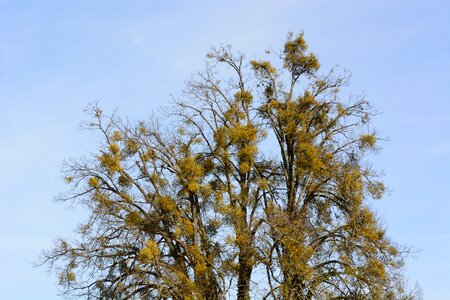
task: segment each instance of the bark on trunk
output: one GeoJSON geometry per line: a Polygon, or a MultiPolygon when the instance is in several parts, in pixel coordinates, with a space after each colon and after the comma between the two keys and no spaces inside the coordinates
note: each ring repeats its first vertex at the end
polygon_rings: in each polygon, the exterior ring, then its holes
{"type": "Polygon", "coordinates": [[[240,256],[239,261],[238,283],[238,290],[237,299],[240,300],[249,300],[250,298],[250,282],[252,270],[252,266],[250,260],[249,262],[249,258],[244,256],[240,256]]]}

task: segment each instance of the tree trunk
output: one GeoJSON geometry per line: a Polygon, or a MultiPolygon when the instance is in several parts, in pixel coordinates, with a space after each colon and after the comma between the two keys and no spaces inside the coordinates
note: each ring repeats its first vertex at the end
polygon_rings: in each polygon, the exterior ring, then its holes
{"type": "Polygon", "coordinates": [[[238,290],[237,299],[240,300],[249,300],[250,298],[250,282],[252,270],[252,265],[250,261],[250,257],[247,256],[249,255],[244,254],[239,256],[239,260],[238,283],[238,290]]]}

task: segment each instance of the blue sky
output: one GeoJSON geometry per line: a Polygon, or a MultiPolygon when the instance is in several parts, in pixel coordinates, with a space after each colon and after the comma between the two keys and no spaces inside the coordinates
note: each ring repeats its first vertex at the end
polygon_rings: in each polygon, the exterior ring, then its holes
{"type": "Polygon", "coordinates": [[[52,201],[53,197],[66,189],[60,171],[63,159],[80,156],[94,150],[98,139],[91,133],[80,130],[78,125],[84,118],[83,109],[87,103],[98,100],[106,110],[119,109],[120,114],[135,119],[143,119],[182,91],[185,80],[202,67],[206,53],[210,47],[220,43],[231,44],[251,58],[262,57],[266,48],[280,48],[288,31],[303,31],[312,51],[318,55],[325,68],[338,64],[351,70],[353,75],[350,91],[356,94],[364,93],[381,114],[373,121],[380,134],[391,138],[379,155],[372,157],[374,165],[385,172],[385,181],[392,191],[383,200],[372,204],[387,226],[393,239],[419,250],[408,262],[407,274],[413,284],[417,280],[422,287],[426,299],[450,299],[448,271],[450,267],[450,125],[450,6],[447,1],[369,1],[311,1],[110,1],[42,1],[0,0],[0,125],[2,129],[0,148],[0,194],[3,214],[0,223],[0,289],[3,299],[63,299],[57,296],[56,278],[47,275],[43,268],[32,268],[32,260],[58,236],[71,237],[76,224],[84,217],[84,212],[52,201]]]}

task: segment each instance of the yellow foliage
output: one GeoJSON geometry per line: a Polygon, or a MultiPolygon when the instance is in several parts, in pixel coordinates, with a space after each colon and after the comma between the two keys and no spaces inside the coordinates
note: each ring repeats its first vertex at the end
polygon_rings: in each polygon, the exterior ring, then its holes
{"type": "Polygon", "coordinates": [[[148,151],[143,154],[141,156],[142,161],[145,162],[149,161],[151,157],[152,159],[153,155],[153,151],[148,151]]]}
{"type": "Polygon", "coordinates": [[[214,169],[215,165],[214,161],[211,159],[209,158],[204,161],[202,166],[205,173],[209,172],[214,169]]]}
{"type": "Polygon", "coordinates": [[[199,191],[203,198],[208,198],[213,194],[213,190],[210,184],[206,183],[201,186],[200,187],[199,191]]]}
{"type": "Polygon", "coordinates": [[[130,195],[126,193],[120,193],[120,195],[124,201],[129,202],[127,203],[131,203],[133,200],[131,196],[132,195],[130,195]]]}
{"type": "Polygon", "coordinates": [[[231,235],[227,235],[225,239],[225,243],[229,245],[231,245],[235,243],[236,241],[236,239],[231,235]]]}
{"type": "Polygon", "coordinates": [[[202,165],[198,164],[192,156],[187,157],[179,160],[178,165],[180,169],[178,176],[180,183],[185,186],[188,192],[194,193],[198,192],[200,188],[200,184],[199,181],[203,178],[204,172],[202,165]]]}
{"type": "Polygon", "coordinates": [[[382,182],[378,181],[372,181],[374,182],[369,182],[366,187],[367,189],[367,190],[374,199],[380,199],[383,195],[386,190],[386,188],[384,184],[382,182]]]}
{"type": "Polygon", "coordinates": [[[209,225],[212,227],[217,228],[221,226],[222,222],[218,219],[210,219],[209,221],[209,225]]]}
{"type": "Polygon", "coordinates": [[[308,107],[312,104],[315,103],[315,99],[310,93],[306,91],[304,97],[303,96],[300,100],[300,103],[305,106],[308,107]]]}
{"type": "Polygon", "coordinates": [[[301,142],[297,145],[296,149],[298,153],[298,166],[302,169],[306,169],[315,173],[318,173],[322,168],[326,168],[320,157],[317,147],[309,143],[301,142]]]}
{"type": "Polygon", "coordinates": [[[268,74],[275,75],[277,74],[276,69],[271,65],[269,61],[259,61],[252,60],[250,63],[255,71],[259,71],[263,70],[267,72],[268,74]]]}
{"type": "Polygon", "coordinates": [[[208,269],[207,270],[207,266],[206,263],[202,262],[201,263],[197,263],[194,268],[196,273],[202,274],[206,273],[208,269]]]}
{"type": "Polygon", "coordinates": [[[227,121],[232,122],[233,122],[237,113],[237,112],[233,107],[231,108],[225,112],[224,116],[227,121]]]}
{"type": "Polygon", "coordinates": [[[269,185],[267,179],[263,178],[264,179],[260,179],[258,182],[258,187],[263,190],[267,190],[269,187],[269,185]]]}
{"type": "Polygon", "coordinates": [[[161,209],[165,212],[175,212],[177,208],[176,203],[168,196],[162,196],[158,198],[158,203],[161,209]]]}
{"type": "Polygon", "coordinates": [[[250,167],[251,168],[249,163],[245,162],[244,162],[240,164],[239,167],[239,171],[242,173],[248,173],[250,171],[250,167]]]}
{"type": "Polygon", "coordinates": [[[221,267],[225,270],[230,272],[234,272],[238,270],[239,268],[239,264],[234,261],[230,259],[227,259],[222,262],[222,266],[221,267]]]}
{"type": "Polygon", "coordinates": [[[340,116],[345,116],[347,115],[347,111],[345,106],[343,104],[339,103],[338,103],[336,107],[337,107],[337,111],[340,116]]]}
{"type": "Polygon", "coordinates": [[[99,183],[98,178],[94,177],[90,177],[88,183],[89,186],[94,188],[97,187],[98,187],[99,183]]]}
{"type": "Polygon", "coordinates": [[[129,179],[125,176],[124,175],[120,175],[118,178],[118,182],[120,186],[125,187],[131,186],[129,185],[131,184],[129,179]]]}
{"type": "Polygon", "coordinates": [[[376,144],[377,140],[376,136],[373,134],[365,134],[360,136],[360,144],[362,148],[374,148],[376,144]]]}
{"type": "Polygon", "coordinates": [[[178,280],[177,280],[181,287],[183,287],[184,292],[185,296],[186,294],[185,298],[188,299],[191,297],[192,300],[193,299],[192,296],[188,296],[187,295],[190,294],[195,291],[196,287],[195,283],[188,277],[182,272],[178,271],[177,270],[176,274],[178,278],[178,280]]]}
{"type": "Polygon", "coordinates": [[[313,248],[310,246],[306,246],[299,241],[288,238],[283,241],[283,243],[286,247],[286,254],[283,258],[282,263],[284,267],[290,274],[294,275],[299,276],[305,280],[309,280],[312,275],[314,270],[308,263],[312,256],[314,252],[313,248]]]}
{"type": "Polygon", "coordinates": [[[157,259],[160,255],[160,251],[157,244],[152,240],[149,240],[146,244],[144,248],[142,248],[139,252],[139,259],[142,263],[147,264],[152,262],[157,259]]]}
{"type": "Polygon", "coordinates": [[[306,42],[304,38],[303,39],[303,34],[301,34],[297,35],[294,39],[294,36],[292,32],[289,32],[287,41],[285,44],[284,48],[286,52],[291,53],[299,51],[303,51],[307,50],[308,47],[306,42]]]}
{"type": "Polygon", "coordinates": [[[238,234],[234,240],[234,243],[239,246],[242,247],[250,246],[250,236],[249,238],[248,234],[242,233],[240,234],[238,234]]]}
{"type": "Polygon", "coordinates": [[[200,187],[199,183],[195,182],[190,182],[187,187],[188,191],[194,193],[198,192],[198,191],[200,187]]]}
{"type": "Polygon", "coordinates": [[[112,135],[112,140],[115,141],[120,141],[122,137],[122,135],[120,131],[114,131],[112,135]]]}
{"type": "Polygon", "coordinates": [[[101,165],[107,170],[111,172],[116,172],[121,170],[121,167],[119,158],[116,156],[112,156],[111,154],[105,153],[98,157],[101,165]]]}
{"type": "Polygon", "coordinates": [[[139,212],[135,211],[132,211],[126,215],[125,220],[125,225],[126,223],[127,227],[131,227],[136,226],[141,224],[142,220],[141,214],[139,212]]]}
{"type": "Polygon", "coordinates": [[[258,149],[253,145],[246,145],[241,149],[239,150],[238,155],[240,160],[245,161],[253,161],[254,159],[254,158],[258,152],[258,149]]]}
{"type": "Polygon", "coordinates": [[[187,177],[193,178],[197,178],[202,176],[203,174],[203,169],[201,165],[197,164],[194,158],[195,157],[190,156],[188,157],[180,160],[178,163],[181,173],[187,177]]]}
{"type": "Polygon", "coordinates": [[[248,91],[240,91],[235,94],[235,96],[236,100],[243,103],[247,104],[247,105],[251,103],[253,99],[253,98],[252,94],[248,91]]]}
{"type": "Polygon", "coordinates": [[[97,201],[98,205],[101,207],[109,207],[113,202],[105,195],[97,191],[94,194],[93,192],[92,198],[97,201]]]}
{"type": "Polygon", "coordinates": [[[120,147],[117,145],[119,144],[113,143],[109,145],[109,148],[111,152],[115,155],[117,155],[120,151],[120,147]]]}
{"type": "Polygon", "coordinates": [[[67,251],[68,247],[68,243],[66,241],[62,240],[61,239],[60,246],[64,251],[67,251]]]}
{"type": "Polygon", "coordinates": [[[191,221],[185,218],[182,218],[181,220],[181,224],[183,233],[184,233],[188,236],[192,236],[194,233],[194,227],[191,221]]]}
{"type": "Polygon", "coordinates": [[[238,124],[236,126],[231,128],[230,131],[230,138],[232,143],[237,143],[239,142],[248,143],[256,141],[257,137],[257,130],[254,125],[250,124],[246,125],[238,124]]]}
{"type": "Polygon", "coordinates": [[[379,261],[375,259],[370,259],[366,264],[366,274],[369,275],[376,277],[380,279],[385,279],[386,277],[386,271],[384,265],[379,261]]]}
{"type": "Polygon", "coordinates": [[[141,134],[146,135],[148,134],[148,130],[145,126],[144,124],[141,124],[138,129],[141,134]]]}
{"type": "Polygon", "coordinates": [[[284,59],[284,67],[289,69],[291,71],[297,71],[310,73],[315,71],[319,69],[320,65],[318,60],[316,56],[312,53],[304,54],[308,47],[304,39],[302,33],[294,38],[292,34],[289,38],[285,44],[284,51],[285,56],[284,59]]]}
{"type": "Polygon", "coordinates": [[[128,139],[127,141],[126,139],[125,146],[127,147],[131,154],[135,154],[138,150],[138,144],[136,140],[134,139],[128,139]]]}
{"type": "Polygon", "coordinates": [[[345,170],[339,179],[339,192],[346,198],[348,198],[352,204],[357,206],[361,204],[363,197],[363,187],[362,174],[356,169],[351,169],[349,170],[345,170]]]}
{"type": "Polygon", "coordinates": [[[225,147],[228,141],[227,140],[227,129],[224,127],[219,127],[214,133],[214,139],[218,147],[221,148],[225,147]]]}
{"type": "Polygon", "coordinates": [[[72,272],[68,272],[67,275],[67,281],[71,282],[74,281],[75,281],[76,277],[74,273],[72,272]]]}

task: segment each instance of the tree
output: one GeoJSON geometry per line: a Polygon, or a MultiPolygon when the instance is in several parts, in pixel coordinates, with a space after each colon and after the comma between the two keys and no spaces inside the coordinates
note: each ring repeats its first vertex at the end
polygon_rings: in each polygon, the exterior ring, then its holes
{"type": "Polygon", "coordinates": [[[289,34],[282,53],[275,54],[279,61],[251,61],[247,64],[243,55],[233,53],[229,47],[214,48],[209,54],[205,70],[187,84],[184,99],[176,102],[170,114],[170,124],[154,118],[148,122],[131,123],[115,115],[107,116],[95,105],[89,109],[93,120],[86,126],[101,133],[104,141],[97,155],[65,164],[66,180],[73,188],[58,199],[88,207],[91,216],[79,229],[78,239],[71,241],[59,240],[53,248],[43,253],[41,262],[57,272],[65,294],[93,299],[222,299],[226,297],[276,299],[414,299],[405,289],[401,271],[405,251],[387,237],[385,230],[368,206],[370,199],[380,199],[385,189],[377,173],[363,157],[369,152],[377,150],[379,138],[368,123],[373,113],[368,102],[363,97],[341,101],[338,90],[349,82],[346,74],[341,75],[334,69],[324,75],[319,73],[319,60],[309,51],[302,34],[296,36],[289,34]]]}

